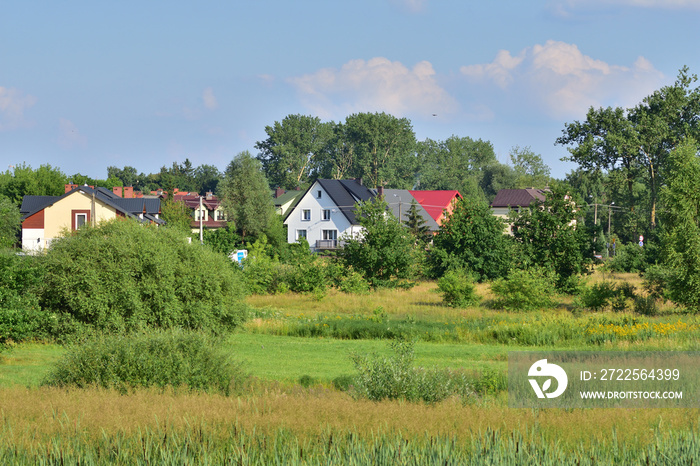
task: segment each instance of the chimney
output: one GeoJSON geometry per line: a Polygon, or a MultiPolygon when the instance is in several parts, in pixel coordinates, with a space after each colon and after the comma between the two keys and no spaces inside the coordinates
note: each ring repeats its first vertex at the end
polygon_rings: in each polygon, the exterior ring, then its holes
{"type": "Polygon", "coordinates": [[[213,192],[209,191],[207,192],[206,193],[206,197],[204,197],[208,200],[211,200],[213,197],[213,192]]]}
{"type": "Polygon", "coordinates": [[[285,194],[285,190],[283,188],[279,187],[277,187],[275,191],[275,198],[277,198],[284,194],[285,194]]]}
{"type": "Polygon", "coordinates": [[[384,188],[383,186],[379,186],[377,189],[377,194],[379,198],[383,198],[384,196],[384,188]]]}
{"type": "Polygon", "coordinates": [[[118,186],[114,186],[112,189],[113,194],[114,194],[120,197],[123,197],[122,190],[123,188],[118,186]]]}
{"type": "Polygon", "coordinates": [[[65,185],[65,192],[63,193],[67,193],[78,187],[78,185],[76,184],[71,183],[65,185]]]}
{"type": "Polygon", "coordinates": [[[132,198],[134,197],[134,193],[133,186],[128,186],[130,187],[124,187],[123,190],[123,197],[126,198],[132,198]]]}

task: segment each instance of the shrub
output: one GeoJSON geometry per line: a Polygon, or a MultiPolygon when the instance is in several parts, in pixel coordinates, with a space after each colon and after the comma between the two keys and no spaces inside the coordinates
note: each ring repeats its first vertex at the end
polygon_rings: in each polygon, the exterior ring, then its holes
{"type": "Polygon", "coordinates": [[[555,285],[553,275],[543,269],[532,268],[525,270],[512,270],[506,278],[496,280],[491,285],[491,290],[496,296],[493,302],[493,307],[511,311],[526,311],[552,307],[552,295],[555,285]]]}
{"type": "Polygon", "coordinates": [[[636,288],[632,285],[626,282],[617,284],[611,281],[602,281],[584,290],[580,295],[579,306],[596,311],[606,310],[609,306],[614,312],[622,312],[628,308],[629,301],[634,301],[636,298],[636,288]]]}
{"type": "Polygon", "coordinates": [[[177,388],[186,387],[191,390],[212,391],[228,395],[242,387],[247,378],[239,365],[231,361],[215,339],[202,333],[177,331],[153,331],[149,333],[121,336],[101,336],[73,346],[43,381],[41,385],[86,387],[93,386],[120,390],[123,394],[137,387],[177,388]]]}
{"type": "Polygon", "coordinates": [[[394,356],[386,357],[360,355],[352,353],[351,358],[358,372],[353,389],[354,396],[377,401],[385,399],[401,399],[409,401],[439,402],[453,395],[467,396],[471,391],[465,374],[432,368],[413,367],[414,355],[414,343],[410,341],[393,341],[390,346],[394,352],[394,356]]]}
{"type": "Polygon", "coordinates": [[[645,253],[644,248],[634,243],[625,244],[619,244],[616,249],[615,255],[606,262],[606,267],[615,272],[627,273],[632,272],[641,272],[646,268],[645,253]]]}
{"type": "Polygon", "coordinates": [[[635,313],[648,316],[654,316],[658,314],[658,309],[656,303],[656,298],[650,295],[648,296],[639,296],[634,299],[634,309],[635,313]]]}
{"type": "Polygon", "coordinates": [[[477,304],[480,298],[476,293],[475,286],[471,278],[466,272],[451,270],[446,273],[443,277],[439,278],[437,282],[438,286],[438,291],[442,294],[444,303],[449,306],[454,307],[465,307],[477,304]]]}
{"type": "Polygon", "coordinates": [[[197,244],[188,244],[185,238],[171,230],[142,224],[129,220],[114,220],[95,227],[86,226],[53,242],[44,259],[45,278],[40,301],[43,306],[58,313],[65,312],[78,322],[100,329],[112,331],[130,331],[149,327],[203,329],[216,332],[234,328],[244,320],[247,310],[244,300],[243,278],[229,259],[197,244]]]}

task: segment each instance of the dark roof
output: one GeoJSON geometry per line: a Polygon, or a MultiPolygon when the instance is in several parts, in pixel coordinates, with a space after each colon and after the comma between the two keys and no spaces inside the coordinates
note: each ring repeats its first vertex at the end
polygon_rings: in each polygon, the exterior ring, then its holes
{"type": "Polygon", "coordinates": [[[27,195],[23,197],[23,201],[20,210],[20,212],[23,216],[29,213],[35,213],[58,200],[62,196],[43,196],[27,195]]]}
{"type": "Polygon", "coordinates": [[[355,204],[359,201],[367,201],[373,198],[375,193],[355,180],[336,180],[318,179],[317,181],[335,203],[351,224],[357,224],[355,216],[355,204]]]}
{"type": "Polygon", "coordinates": [[[499,191],[491,204],[491,207],[520,207],[529,206],[534,201],[544,201],[545,199],[544,190],[532,188],[528,188],[524,189],[503,189],[499,191]]]}
{"type": "Polygon", "coordinates": [[[94,194],[97,200],[114,208],[121,213],[131,216],[138,216],[143,213],[153,215],[160,213],[160,199],[130,198],[126,199],[117,196],[109,190],[102,188],[94,189],[87,186],[79,186],[61,196],[24,196],[21,212],[24,219],[54,204],[58,201],[70,195],[76,191],[82,191],[89,195],[94,194]]]}

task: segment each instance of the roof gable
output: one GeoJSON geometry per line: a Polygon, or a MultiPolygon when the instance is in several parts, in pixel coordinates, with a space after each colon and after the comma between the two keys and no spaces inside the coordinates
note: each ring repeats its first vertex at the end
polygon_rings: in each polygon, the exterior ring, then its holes
{"type": "Polygon", "coordinates": [[[449,208],[450,205],[454,200],[462,197],[460,193],[456,190],[430,190],[422,191],[411,190],[410,193],[432,218],[437,222],[443,214],[443,210],[449,208]]]}
{"type": "Polygon", "coordinates": [[[359,201],[367,201],[373,198],[375,195],[373,191],[363,186],[355,180],[336,180],[318,179],[316,182],[322,187],[351,224],[357,224],[355,208],[355,204],[359,201]]]}

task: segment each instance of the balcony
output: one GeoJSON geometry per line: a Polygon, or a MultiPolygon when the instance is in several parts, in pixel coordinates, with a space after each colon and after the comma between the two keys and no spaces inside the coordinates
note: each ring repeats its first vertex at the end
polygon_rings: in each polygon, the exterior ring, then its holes
{"type": "Polygon", "coordinates": [[[315,246],[315,250],[327,250],[340,249],[344,246],[344,242],[337,240],[317,240],[315,246]]]}

